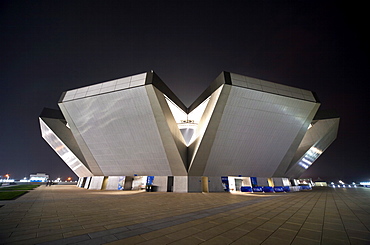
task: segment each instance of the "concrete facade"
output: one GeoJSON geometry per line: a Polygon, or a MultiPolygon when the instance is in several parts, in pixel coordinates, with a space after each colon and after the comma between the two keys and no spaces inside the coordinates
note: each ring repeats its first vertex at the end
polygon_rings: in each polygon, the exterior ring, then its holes
{"type": "Polygon", "coordinates": [[[63,94],[59,102],[60,111],[45,109],[39,117],[42,136],[66,163],[82,180],[80,186],[91,189],[112,189],[119,184],[119,176],[126,178],[121,186],[129,189],[155,185],[156,191],[185,192],[202,192],[223,191],[228,184],[225,178],[234,183],[237,190],[241,186],[290,186],[288,178],[298,178],[328,147],[336,139],[339,123],[339,116],[319,111],[320,103],[311,91],[287,86],[223,71],[208,88],[189,107],[185,106],[153,71],[140,74],[67,91],[63,94]],[[257,177],[257,181],[252,181],[251,177],[257,177]],[[236,179],[232,176],[242,177],[236,179]]]}

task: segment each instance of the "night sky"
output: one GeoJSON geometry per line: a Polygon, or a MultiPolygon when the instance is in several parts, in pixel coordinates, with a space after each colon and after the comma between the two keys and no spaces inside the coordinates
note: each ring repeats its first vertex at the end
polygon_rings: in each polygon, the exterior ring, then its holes
{"type": "Polygon", "coordinates": [[[52,178],[77,177],[41,137],[38,117],[44,107],[58,108],[57,103],[63,91],[148,71],[153,70],[188,107],[223,70],[309,90],[316,92],[322,104],[321,109],[335,109],[341,116],[338,138],[303,176],[334,181],[340,179],[347,181],[362,181],[370,179],[369,148],[369,59],[368,14],[364,5],[347,5],[351,2],[330,1],[159,1],[1,1],[0,6],[0,63],[1,101],[0,175],[10,174],[12,178],[19,179],[37,172],[45,172],[52,178]]]}

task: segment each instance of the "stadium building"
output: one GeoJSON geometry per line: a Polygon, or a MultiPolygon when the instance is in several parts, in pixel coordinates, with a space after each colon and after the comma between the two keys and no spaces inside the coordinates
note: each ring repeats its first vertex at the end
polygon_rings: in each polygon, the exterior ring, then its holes
{"type": "Polygon", "coordinates": [[[192,192],[255,190],[259,187],[277,191],[290,186],[291,180],[299,177],[329,146],[336,139],[340,118],[332,112],[319,111],[320,104],[314,92],[223,71],[198,98],[187,108],[153,71],[144,73],[67,91],[63,93],[58,103],[60,110],[44,109],[39,118],[42,136],[79,178],[78,186],[90,189],[137,189],[155,186],[157,191],[192,192]]]}

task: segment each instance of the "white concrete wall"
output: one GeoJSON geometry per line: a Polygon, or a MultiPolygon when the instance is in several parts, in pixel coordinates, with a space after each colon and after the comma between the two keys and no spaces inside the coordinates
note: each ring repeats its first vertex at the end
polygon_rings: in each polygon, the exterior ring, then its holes
{"type": "Polygon", "coordinates": [[[121,176],[109,176],[108,178],[107,187],[106,185],[106,190],[118,190],[118,183],[121,176]]]}
{"type": "Polygon", "coordinates": [[[104,176],[93,176],[92,178],[91,176],[91,180],[90,184],[89,189],[96,190],[100,190],[102,189],[103,179],[104,181],[104,176]]]}
{"type": "Polygon", "coordinates": [[[189,176],[188,179],[188,192],[202,192],[202,181],[201,183],[202,177],[200,176],[189,176]]]}
{"type": "Polygon", "coordinates": [[[157,191],[160,192],[166,192],[167,190],[168,176],[154,176],[153,185],[156,186],[157,186],[157,191]]]}
{"type": "Polygon", "coordinates": [[[188,192],[188,176],[174,176],[174,181],[173,192],[188,192]]]}
{"type": "Polygon", "coordinates": [[[221,176],[212,176],[208,177],[208,184],[209,192],[224,192],[224,190],[222,185],[221,176]]]}

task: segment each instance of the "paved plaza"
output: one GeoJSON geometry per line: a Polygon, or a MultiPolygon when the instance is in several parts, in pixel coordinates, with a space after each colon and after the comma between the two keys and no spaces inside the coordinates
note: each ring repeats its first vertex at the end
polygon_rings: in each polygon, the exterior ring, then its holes
{"type": "Polygon", "coordinates": [[[275,244],[294,244],[298,245],[311,244],[370,244],[370,188],[340,188],[318,187],[310,191],[286,193],[256,194],[204,193],[170,193],[123,191],[100,191],[88,190],[66,185],[55,185],[50,187],[41,186],[15,200],[0,202],[0,244],[146,244],[275,244]]]}

